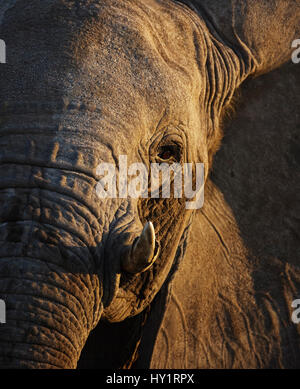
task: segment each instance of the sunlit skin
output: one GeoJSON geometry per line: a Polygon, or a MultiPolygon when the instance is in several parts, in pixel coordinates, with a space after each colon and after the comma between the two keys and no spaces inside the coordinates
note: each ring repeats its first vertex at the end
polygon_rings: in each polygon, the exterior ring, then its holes
{"type": "MultiPolygon", "coordinates": [[[[6,322],[0,329],[0,366],[11,368],[76,368],[83,348],[91,331],[98,327],[100,319],[114,324],[138,316],[149,310],[150,305],[176,269],[188,243],[188,234],[195,215],[195,209],[186,209],[186,198],[115,198],[99,199],[95,189],[98,181],[97,168],[101,162],[112,163],[119,169],[117,161],[120,155],[127,155],[129,164],[141,162],[146,166],[154,162],[204,163],[206,181],[222,138],[222,121],[237,88],[249,77],[265,73],[285,63],[291,56],[291,43],[299,33],[299,1],[275,0],[269,3],[252,0],[247,1],[91,0],[76,2],[69,0],[11,0],[0,6],[0,35],[7,47],[7,63],[0,68],[0,178],[0,297],[6,302],[6,322]]],[[[130,339],[126,351],[130,361],[136,349],[130,339]]]]}

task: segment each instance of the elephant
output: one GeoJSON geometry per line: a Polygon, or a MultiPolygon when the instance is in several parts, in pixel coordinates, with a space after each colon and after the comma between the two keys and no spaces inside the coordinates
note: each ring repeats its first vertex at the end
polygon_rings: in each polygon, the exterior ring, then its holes
{"type": "MultiPolygon", "coordinates": [[[[209,251],[205,252],[205,230],[197,230],[197,210],[186,208],[186,198],[172,195],[168,198],[136,197],[116,197],[100,199],[96,191],[99,162],[109,163],[117,167],[116,176],[120,173],[119,156],[126,155],[130,162],[148,166],[152,163],[178,164],[202,162],[205,170],[206,192],[215,194],[209,177],[214,156],[220,147],[227,115],[231,112],[236,91],[248,79],[271,71],[287,62],[292,53],[292,42],[299,37],[300,1],[216,0],[123,0],[47,0],[41,1],[7,0],[0,5],[0,38],[7,44],[6,64],[0,64],[0,165],[1,171],[0,206],[0,297],[6,303],[6,324],[0,324],[0,368],[74,368],[91,364],[101,368],[110,362],[110,367],[138,367],[147,362],[152,339],[160,324],[151,317],[158,315],[162,318],[171,298],[172,281],[184,263],[192,232],[201,232],[201,259],[206,258],[207,265],[200,269],[202,281],[209,277],[217,284],[223,284],[222,274],[211,274],[209,251]],[[89,351],[94,347],[98,356],[91,361],[89,351]]],[[[242,259],[229,268],[237,277],[241,292],[251,281],[251,265],[242,259]]],[[[229,301],[225,315],[230,323],[231,313],[244,295],[239,293],[236,300],[229,301]]],[[[282,274],[291,290],[294,286],[287,268],[282,274]]],[[[281,321],[274,310],[269,308],[271,319],[281,321]]],[[[205,283],[199,291],[205,304],[205,283]]],[[[221,245],[226,250],[226,242],[218,234],[221,245]]],[[[228,335],[223,326],[224,343],[228,335]]],[[[257,361],[264,357],[256,354],[257,361]]],[[[228,324],[220,321],[220,327],[228,324]]]]}
{"type": "Polygon", "coordinates": [[[299,177],[299,120],[300,66],[290,63],[277,70],[243,84],[236,97],[239,101],[234,115],[224,128],[225,136],[220,149],[214,159],[214,165],[206,186],[204,207],[198,210],[192,225],[184,258],[170,286],[167,306],[162,295],[151,304],[150,316],[144,326],[136,319],[129,319],[121,323],[100,326],[92,332],[79,362],[79,367],[101,366],[118,368],[128,366],[134,354],[134,368],[145,368],[199,369],[208,368],[298,368],[300,344],[299,325],[292,322],[292,300],[299,298],[299,238],[298,231],[300,182],[299,177]],[[105,346],[104,338],[108,339],[103,359],[97,355],[97,342],[105,346]],[[131,349],[122,344],[122,337],[132,340],[131,349]],[[284,276],[286,271],[292,281],[290,289],[284,276]],[[241,284],[240,273],[251,282],[241,284]],[[236,271],[242,263],[247,264],[243,270],[236,271]],[[121,346],[124,351],[121,355],[115,351],[121,346]],[[248,337],[249,327],[252,333],[248,337]],[[220,234],[225,245],[220,241],[220,234]]]}
{"type": "MultiPolygon", "coordinates": [[[[244,84],[239,94],[238,111],[224,129],[225,135],[221,148],[215,157],[213,170],[207,185],[204,207],[198,211],[191,229],[185,257],[172,283],[168,305],[158,332],[152,346],[149,364],[153,368],[257,368],[299,368],[300,356],[300,326],[292,320],[293,311],[292,302],[300,297],[299,280],[299,209],[297,205],[300,191],[299,168],[299,119],[300,67],[290,63],[275,71],[244,84]],[[205,238],[205,251],[200,247],[205,238]],[[209,254],[210,261],[205,261],[209,254]]],[[[146,337],[151,331],[145,327],[141,344],[139,365],[146,366],[146,337]]],[[[152,312],[152,324],[160,318],[152,312]]]]}

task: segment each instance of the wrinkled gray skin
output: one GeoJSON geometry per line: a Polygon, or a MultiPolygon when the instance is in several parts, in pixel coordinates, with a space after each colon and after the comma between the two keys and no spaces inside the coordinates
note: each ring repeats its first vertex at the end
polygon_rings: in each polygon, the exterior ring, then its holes
{"type": "MultiPolygon", "coordinates": [[[[53,0],[37,1],[11,0],[0,5],[0,35],[8,47],[7,65],[1,66],[0,89],[1,100],[0,117],[1,202],[0,215],[0,297],[7,302],[7,323],[0,327],[0,367],[75,368],[91,329],[103,329],[101,338],[109,326],[98,321],[134,323],[130,338],[120,331],[124,347],[117,346],[117,352],[128,359],[128,366],[132,365],[139,336],[154,298],[168,300],[168,283],[183,255],[194,212],[185,210],[185,199],[110,199],[102,201],[96,196],[95,187],[97,181],[96,168],[100,161],[115,162],[120,154],[128,154],[129,163],[159,161],[161,147],[176,141],[181,150],[181,162],[203,162],[208,172],[221,138],[220,123],[235,91],[247,77],[267,72],[287,61],[291,53],[291,41],[299,36],[300,1],[270,1],[263,5],[261,1],[196,1],[184,2],[150,0],[144,1],[83,1],[53,0]],[[128,255],[131,245],[140,234],[147,220],[153,222],[157,241],[161,248],[155,263],[143,273],[139,272],[148,259],[138,258],[142,265],[136,263],[136,274],[128,272],[128,255]]],[[[242,275],[243,266],[231,270],[242,275]]],[[[101,357],[102,344],[98,342],[97,346],[101,357]]],[[[202,275],[202,279],[209,279],[211,273],[202,275]]],[[[240,286],[244,287],[247,281],[241,279],[240,286]]],[[[103,354],[107,343],[103,342],[103,354]]]]}
{"type": "MultiPolygon", "coordinates": [[[[198,211],[191,229],[185,257],[173,281],[170,302],[155,342],[150,367],[163,368],[300,368],[300,325],[292,322],[292,301],[300,297],[300,244],[299,240],[300,196],[299,158],[300,154],[299,121],[300,67],[292,63],[275,71],[244,84],[242,90],[237,114],[232,122],[224,128],[225,136],[220,150],[215,157],[211,180],[207,184],[204,208],[198,211]],[[203,249],[203,240],[207,243],[203,249]]],[[[144,363],[145,350],[140,349],[140,363],[144,363]]],[[[149,330],[144,328],[144,338],[149,330]]]]}

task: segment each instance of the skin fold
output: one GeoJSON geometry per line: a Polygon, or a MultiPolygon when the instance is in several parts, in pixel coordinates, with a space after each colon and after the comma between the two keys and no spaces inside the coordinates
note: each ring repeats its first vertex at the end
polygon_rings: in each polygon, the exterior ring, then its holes
{"type": "Polygon", "coordinates": [[[0,36],[7,45],[7,63],[0,68],[0,296],[7,304],[7,323],[0,326],[0,367],[5,368],[75,368],[91,331],[97,331],[98,363],[106,355],[108,341],[103,339],[104,334],[111,334],[110,326],[124,329],[117,350],[121,350],[119,362],[128,367],[133,365],[140,336],[151,309],[159,301],[158,310],[164,311],[170,297],[169,285],[183,257],[196,211],[185,209],[185,199],[146,199],[120,198],[100,200],[96,193],[97,167],[100,162],[117,163],[119,155],[127,155],[128,163],[141,162],[148,166],[152,162],[162,162],[160,147],[176,143],[177,151],[166,162],[204,162],[206,178],[212,165],[213,155],[219,147],[222,136],[221,127],[225,111],[229,108],[235,91],[247,77],[265,73],[286,62],[291,54],[291,42],[299,35],[300,1],[226,1],[88,0],[84,1],[54,0],[37,1],[11,0],[0,4],[0,36]],[[144,272],[140,266],[128,273],[128,254],[149,220],[153,223],[156,239],[161,249],[153,265],[144,272]],[[130,340],[126,335],[129,328],[133,329],[130,340]]]}
{"type": "MultiPolygon", "coordinates": [[[[185,256],[173,280],[169,303],[152,349],[150,367],[157,368],[299,368],[300,354],[300,326],[292,321],[292,301],[300,297],[299,236],[297,232],[299,225],[299,164],[295,150],[299,150],[299,119],[296,114],[299,110],[299,85],[300,68],[292,62],[275,71],[244,84],[240,93],[240,99],[235,117],[224,128],[225,135],[222,146],[215,157],[212,173],[206,187],[204,207],[198,211],[192,226],[185,256]]],[[[139,364],[146,363],[146,339],[160,316],[153,314],[148,327],[144,328],[139,360],[139,364]]]]}

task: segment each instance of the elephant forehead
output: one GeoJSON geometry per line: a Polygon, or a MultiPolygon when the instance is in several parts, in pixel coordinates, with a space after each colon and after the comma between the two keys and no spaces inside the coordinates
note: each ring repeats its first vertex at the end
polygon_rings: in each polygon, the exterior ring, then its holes
{"type": "Polygon", "coordinates": [[[135,96],[147,94],[148,100],[153,97],[171,100],[175,97],[186,97],[196,86],[200,87],[199,64],[196,59],[194,42],[189,20],[181,15],[178,9],[169,5],[168,14],[160,2],[150,0],[141,5],[139,1],[133,2],[129,1],[119,2],[113,6],[110,2],[106,9],[99,13],[99,18],[94,25],[91,33],[85,35],[85,44],[81,44],[84,61],[84,65],[99,80],[100,86],[109,88],[111,93],[111,85],[115,86],[119,94],[121,90],[130,98],[130,91],[134,91],[135,96]]]}
{"type": "Polygon", "coordinates": [[[181,31],[189,21],[185,19],[177,21],[171,16],[180,16],[179,10],[173,10],[174,15],[165,15],[162,9],[153,1],[146,2],[148,6],[139,7],[137,2],[126,7],[126,0],[123,5],[110,6],[102,13],[85,45],[81,46],[83,54],[79,56],[79,60],[83,59],[78,70],[83,76],[78,78],[77,91],[73,88],[73,93],[82,94],[84,89],[90,99],[92,95],[102,105],[102,109],[109,110],[108,116],[112,111],[115,119],[122,121],[124,117],[137,126],[144,127],[160,121],[162,113],[167,110],[170,117],[185,123],[189,121],[194,109],[199,110],[199,98],[205,81],[201,79],[200,65],[196,58],[192,31],[186,31],[184,35],[181,31]]]}
{"type": "Polygon", "coordinates": [[[198,101],[200,92],[204,87],[202,67],[205,61],[205,44],[203,38],[203,56],[199,54],[199,41],[196,46],[194,41],[197,28],[181,6],[170,1],[146,0],[128,0],[118,1],[110,0],[77,2],[66,0],[49,0],[28,2],[19,0],[15,6],[6,12],[1,29],[10,49],[10,59],[12,66],[8,68],[1,94],[9,91],[11,97],[15,94],[15,99],[27,97],[41,99],[53,99],[67,96],[69,100],[76,99],[106,106],[120,117],[130,110],[134,117],[160,115],[165,106],[187,114],[192,100],[198,101]]]}

